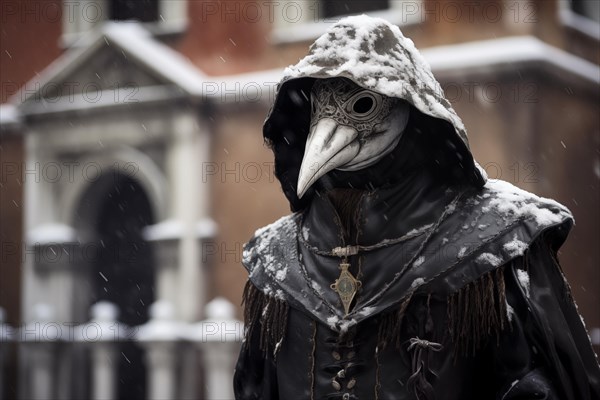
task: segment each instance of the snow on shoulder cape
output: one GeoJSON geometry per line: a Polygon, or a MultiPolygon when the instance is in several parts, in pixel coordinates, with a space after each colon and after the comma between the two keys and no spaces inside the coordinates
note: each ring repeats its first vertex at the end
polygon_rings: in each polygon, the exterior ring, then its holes
{"type": "MultiPolygon", "coordinates": [[[[344,317],[342,308],[332,309],[323,305],[318,296],[311,295],[310,291],[319,291],[324,283],[310,281],[298,249],[299,243],[301,213],[291,214],[264,228],[260,229],[244,248],[242,263],[248,271],[250,281],[265,294],[286,302],[291,306],[304,312],[334,330],[339,331],[349,324],[354,324],[396,306],[415,291],[448,295],[525,253],[532,243],[543,233],[549,233],[550,246],[556,251],[564,241],[573,223],[572,215],[564,206],[552,200],[539,197],[500,180],[488,181],[482,190],[471,189],[446,211],[446,217],[432,234],[427,244],[413,259],[415,260],[404,275],[395,277],[386,283],[383,295],[358,303],[348,315],[344,317]]],[[[418,236],[393,246],[403,246],[407,252],[416,251],[416,245],[422,238],[418,236]]]]}

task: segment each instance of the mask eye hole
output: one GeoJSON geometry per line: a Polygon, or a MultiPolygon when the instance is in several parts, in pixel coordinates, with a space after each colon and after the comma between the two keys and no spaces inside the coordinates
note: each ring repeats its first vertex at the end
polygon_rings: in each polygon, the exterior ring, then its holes
{"type": "Polygon", "coordinates": [[[368,95],[357,98],[352,106],[354,113],[362,115],[367,114],[372,111],[375,105],[374,99],[368,95]]]}
{"type": "Polygon", "coordinates": [[[376,93],[367,90],[363,90],[354,95],[346,102],[345,111],[349,117],[359,121],[366,121],[375,117],[381,109],[383,97],[376,93]]]}

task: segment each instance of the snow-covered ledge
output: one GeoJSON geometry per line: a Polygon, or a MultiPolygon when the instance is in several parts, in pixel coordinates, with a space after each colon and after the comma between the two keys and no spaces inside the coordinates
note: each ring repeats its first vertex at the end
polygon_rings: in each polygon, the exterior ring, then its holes
{"type": "Polygon", "coordinates": [[[79,246],[75,229],[68,225],[56,223],[51,223],[40,225],[28,231],[26,235],[26,240],[28,249],[23,257],[31,259],[36,269],[51,270],[55,271],[60,269],[71,268],[76,264],[73,261],[77,259],[79,246]]]}
{"type": "Polygon", "coordinates": [[[587,36],[592,39],[600,41],[600,23],[590,18],[578,14],[572,10],[569,2],[565,0],[561,0],[559,3],[558,17],[560,22],[564,25],[587,36]]]}
{"type": "MultiPolygon", "coordinates": [[[[189,304],[190,298],[197,302],[201,297],[198,287],[204,284],[202,279],[203,273],[201,251],[201,247],[205,240],[213,238],[217,232],[217,225],[212,219],[206,218],[194,222],[181,219],[169,219],[147,227],[143,231],[144,239],[151,243],[156,263],[157,291],[157,299],[165,300],[178,305],[177,311],[178,317],[183,317],[182,304],[189,304]],[[184,265],[191,255],[193,262],[193,275],[199,274],[197,277],[190,277],[185,271],[184,265]],[[187,280],[194,284],[194,288],[184,288],[181,282],[187,280]]],[[[182,318],[191,321],[194,317],[182,318]]]]}
{"type": "MultiPolygon", "coordinates": [[[[189,227],[187,223],[181,220],[169,219],[145,228],[143,234],[145,240],[152,242],[174,240],[180,239],[189,233],[189,227]]],[[[217,233],[217,224],[211,218],[206,218],[197,222],[194,227],[192,234],[198,239],[206,239],[214,237],[217,233]]]]}
{"type": "Polygon", "coordinates": [[[11,131],[17,131],[21,127],[22,121],[21,116],[17,107],[12,104],[7,103],[3,104],[0,104],[0,132],[11,131]]]}
{"type": "Polygon", "coordinates": [[[38,245],[42,246],[47,245],[65,243],[71,243],[76,241],[76,233],[75,229],[68,225],[56,223],[51,223],[47,224],[41,225],[29,230],[27,234],[27,245],[38,245]]]}
{"type": "MultiPolygon", "coordinates": [[[[271,42],[276,45],[291,44],[306,41],[313,41],[324,33],[340,19],[350,15],[342,15],[331,17],[324,17],[323,13],[319,6],[319,2],[302,1],[298,2],[282,3],[280,8],[275,5],[274,14],[276,27],[270,37],[271,42]]],[[[422,0],[395,0],[390,2],[390,8],[367,12],[371,16],[385,19],[403,28],[408,26],[417,25],[425,21],[425,15],[422,0]]]]}
{"type": "Polygon", "coordinates": [[[440,46],[423,49],[421,53],[428,62],[436,75],[446,71],[471,71],[475,69],[483,69],[505,65],[512,69],[517,69],[519,64],[531,63],[536,62],[548,65],[559,70],[579,77],[592,84],[600,85],[600,67],[582,58],[569,53],[554,46],[548,44],[532,36],[516,36],[496,39],[469,42],[453,45],[440,46]]]}

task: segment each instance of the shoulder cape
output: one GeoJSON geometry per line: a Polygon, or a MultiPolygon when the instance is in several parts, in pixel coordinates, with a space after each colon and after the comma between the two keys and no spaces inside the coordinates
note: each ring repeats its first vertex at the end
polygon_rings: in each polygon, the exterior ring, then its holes
{"type": "Polygon", "coordinates": [[[313,281],[308,275],[299,250],[299,241],[301,213],[291,214],[257,231],[252,239],[245,245],[242,262],[249,273],[249,279],[255,287],[266,295],[285,302],[336,331],[341,331],[368,318],[400,305],[405,299],[419,292],[449,295],[522,255],[542,233],[549,233],[550,247],[555,250],[561,246],[573,224],[573,217],[567,208],[553,200],[542,198],[518,188],[504,181],[490,181],[481,189],[470,189],[446,209],[446,216],[429,236],[428,241],[421,247],[424,234],[409,239],[393,246],[402,246],[405,258],[413,262],[403,274],[387,274],[393,277],[383,284],[378,294],[356,304],[353,310],[344,317],[343,310],[327,306],[314,292],[322,291],[329,283],[313,281]]]}

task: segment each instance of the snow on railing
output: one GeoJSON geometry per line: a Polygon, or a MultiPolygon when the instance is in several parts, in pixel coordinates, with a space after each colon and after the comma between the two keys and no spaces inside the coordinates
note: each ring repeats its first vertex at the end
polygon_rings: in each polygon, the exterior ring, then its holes
{"type": "Polygon", "coordinates": [[[243,332],[243,324],[235,318],[235,311],[233,305],[221,296],[209,302],[205,308],[206,319],[189,327],[187,339],[199,345],[203,358],[203,365],[207,366],[205,373],[206,385],[207,389],[205,395],[207,400],[228,399],[234,399],[232,380],[232,376],[243,332]]]}
{"type": "Polygon", "coordinates": [[[148,398],[152,400],[167,399],[172,399],[176,397],[176,351],[177,342],[181,340],[185,325],[174,318],[174,310],[171,304],[165,301],[160,301],[153,304],[150,308],[150,321],[139,327],[135,339],[145,348],[148,372],[148,398]]]}
{"type": "MultiPolygon", "coordinates": [[[[37,400],[53,399],[57,390],[54,365],[56,354],[57,343],[62,339],[62,330],[59,324],[54,322],[54,308],[46,303],[39,303],[33,306],[33,320],[17,330],[17,343],[22,345],[24,349],[21,359],[29,368],[25,377],[21,376],[21,396],[37,400]]],[[[22,367],[21,373],[25,372],[22,367]]]]}
{"type": "Polygon", "coordinates": [[[74,341],[89,344],[91,357],[91,399],[98,399],[111,400],[117,398],[117,369],[114,367],[118,365],[118,342],[125,339],[128,335],[128,327],[117,321],[119,310],[113,303],[102,301],[93,305],[90,309],[91,320],[87,323],[77,326],[75,332],[74,341]]]}
{"type": "Polygon", "coordinates": [[[54,322],[53,308],[46,304],[34,305],[31,321],[19,329],[14,329],[4,323],[4,311],[0,308],[0,400],[4,391],[2,377],[7,368],[6,355],[9,346],[17,344],[20,358],[19,379],[19,397],[30,399],[49,399],[59,397],[74,397],[69,388],[72,380],[85,381],[84,375],[89,367],[89,393],[90,398],[110,400],[118,398],[120,346],[123,342],[132,341],[144,350],[147,379],[146,397],[150,399],[202,398],[211,399],[233,398],[232,387],[233,369],[238,353],[243,330],[243,323],[235,319],[235,310],[232,304],[222,298],[216,298],[205,306],[206,319],[192,324],[176,320],[174,307],[166,301],[158,301],[149,308],[150,320],[141,326],[129,327],[118,322],[119,310],[115,305],[104,301],[94,304],[90,309],[90,321],[74,326],[54,322]],[[64,375],[57,366],[65,363],[65,358],[73,357],[78,352],[89,353],[87,368],[75,363],[70,374],[64,375]],[[205,385],[197,384],[201,380],[205,385]]]}

